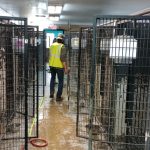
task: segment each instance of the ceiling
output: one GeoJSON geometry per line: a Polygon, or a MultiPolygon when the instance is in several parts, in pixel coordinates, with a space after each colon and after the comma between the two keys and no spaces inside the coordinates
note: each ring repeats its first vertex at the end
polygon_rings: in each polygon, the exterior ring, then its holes
{"type": "MultiPolygon", "coordinates": [[[[99,15],[128,15],[136,13],[150,8],[150,0],[0,0],[0,6],[1,8],[14,16],[25,17],[29,18],[33,15],[32,12],[32,8],[37,5],[39,1],[48,1],[49,6],[50,5],[54,5],[56,4],[63,5],[63,9],[60,17],[60,21],[58,22],[53,22],[53,24],[69,24],[67,23],[74,24],[82,24],[86,25],[87,24],[91,24],[93,21],[94,16],[99,15]]],[[[44,15],[47,12],[43,12],[44,15]]],[[[44,24],[43,20],[42,22],[41,20],[42,24],[44,24]]]]}

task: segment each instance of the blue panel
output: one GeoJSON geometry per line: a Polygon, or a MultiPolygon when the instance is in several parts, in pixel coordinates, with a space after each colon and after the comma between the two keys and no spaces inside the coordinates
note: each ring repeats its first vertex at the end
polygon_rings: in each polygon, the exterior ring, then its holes
{"type": "Polygon", "coordinates": [[[58,30],[46,29],[45,28],[45,32],[48,33],[53,33],[56,38],[60,32],[61,33],[64,34],[64,30],[60,29],[58,30]]]}
{"type": "Polygon", "coordinates": [[[54,40],[58,35],[60,33],[64,34],[64,30],[60,29],[55,30],[51,29],[45,29],[44,31],[46,35],[46,48],[50,48],[49,47],[54,41],[54,40]],[[51,37],[50,35],[51,33],[51,37]],[[49,34],[49,35],[48,36],[48,34],[49,34]]]}

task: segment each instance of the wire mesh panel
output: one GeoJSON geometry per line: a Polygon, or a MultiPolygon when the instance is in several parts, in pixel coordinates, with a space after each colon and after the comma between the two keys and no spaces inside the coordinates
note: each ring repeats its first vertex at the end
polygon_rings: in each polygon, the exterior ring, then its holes
{"type": "Polygon", "coordinates": [[[39,32],[39,39],[38,44],[39,42],[38,49],[38,61],[39,75],[38,74],[39,78],[39,85],[38,83],[39,87],[39,95],[40,97],[44,97],[45,92],[46,78],[46,70],[45,72],[46,68],[46,56],[47,58],[46,51],[46,33],[44,32],[39,32]]]}
{"type": "Polygon", "coordinates": [[[38,32],[39,34],[38,27],[36,26],[27,26],[28,38],[28,51],[29,49],[28,58],[28,119],[29,127],[29,137],[37,137],[38,135],[38,89],[39,91],[38,82],[39,82],[38,77],[38,42],[38,32]]]}
{"type": "Polygon", "coordinates": [[[79,46],[79,32],[75,32],[71,31],[69,34],[69,38],[70,42],[69,52],[68,56],[69,60],[68,65],[70,69],[68,79],[68,85],[69,89],[68,92],[69,108],[70,112],[74,113],[74,112],[78,111],[76,110],[77,104],[77,93],[78,77],[78,62],[79,46]]]}
{"type": "Polygon", "coordinates": [[[90,83],[91,75],[90,77],[91,72],[92,46],[93,29],[92,28],[82,27],[80,30],[80,37],[79,56],[79,60],[78,58],[79,63],[78,68],[79,66],[78,75],[78,88],[77,107],[77,135],[84,138],[88,138],[89,137],[88,133],[89,115],[89,105],[90,87],[90,83]]]}
{"type": "Polygon", "coordinates": [[[0,73],[0,127],[0,149],[5,150],[14,150],[22,148],[24,146],[25,149],[27,149],[27,141],[28,143],[27,136],[27,130],[28,132],[27,123],[28,125],[27,118],[27,86],[26,82],[27,74],[26,75],[25,71],[27,68],[26,62],[27,58],[27,49],[25,41],[26,37],[26,32],[27,20],[24,18],[18,18],[0,17],[0,73]]]}
{"type": "Polygon", "coordinates": [[[91,90],[90,105],[92,104],[89,114],[90,114],[90,139],[91,149],[103,149],[110,150],[108,149],[117,150],[150,150],[150,100],[149,96],[150,92],[150,26],[150,17],[126,16],[105,16],[103,17],[97,17],[94,26],[94,30],[93,41],[94,43],[93,56],[91,86],[91,90]]]}

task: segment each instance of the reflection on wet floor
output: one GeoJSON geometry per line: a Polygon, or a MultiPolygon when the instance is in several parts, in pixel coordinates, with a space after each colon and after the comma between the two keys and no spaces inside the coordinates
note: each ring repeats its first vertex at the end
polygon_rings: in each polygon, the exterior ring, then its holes
{"type": "Polygon", "coordinates": [[[40,148],[34,147],[30,144],[29,145],[29,150],[38,150],[36,149],[45,150],[87,150],[87,141],[81,138],[77,137],[76,136],[76,115],[74,114],[70,114],[68,111],[68,105],[67,98],[65,99],[61,102],[56,102],[56,100],[55,99],[51,100],[47,96],[43,105],[41,109],[40,107],[39,118],[39,137],[44,139],[47,140],[48,144],[48,146],[44,148],[40,148]]]}
{"type": "MultiPolygon", "coordinates": [[[[33,147],[30,143],[29,146],[29,150],[87,150],[88,148],[87,140],[77,137],[76,136],[76,112],[72,113],[70,113],[68,105],[68,100],[65,88],[64,89],[63,95],[64,99],[62,102],[56,102],[55,98],[51,100],[49,97],[49,93],[50,89],[49,88],[50,75],[51,74],[47,73],[47,84],[45,88],[45,95],[44,102],[42,106],[39,110],[39,138],[45,139],[48,143],[48,146],[43,148],[41,148],[33,147]]],[[[65,84],[64,87],[66,87],[65,84]]]]}

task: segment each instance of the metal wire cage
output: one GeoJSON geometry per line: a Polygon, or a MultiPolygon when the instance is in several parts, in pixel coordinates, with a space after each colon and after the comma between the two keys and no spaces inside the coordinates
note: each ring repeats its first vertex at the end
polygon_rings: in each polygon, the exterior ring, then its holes
{"type": "Polygon", "coordinates": [[[79,48],[79,32],[75,31],[71,31],[69,34],[69,39],[68,39],[69,44],[68,51],[69,51],[68,56],[68,66],[70,69],[68,77],[68,82],[67,80],[68,88],[68,97],[69,107],[69,111],[73,113],[76,113],[77,109],[76,110],[77,106],[77,94],[78,78],[78,64],[79,48]]]}
{"type": "Polygon", "coordinates": [[[38,48],[38,68],[39,72],[38,77],[39,77],[38,79],[39,93],[39,97],[44,97],[45,93],[46,77],[46,71],[45,73],[46,67],[46,45],[45,47],[46,43],[45,45],[46,38],[44,33],[40,31],[39,34],[38,45],[39,43],[38,48]]]}
{"type": "Polygon", "coordinates": [[[130,16],[100,16],[95,19],[93,30],[93,44],[92,63],[91,86],[90,90],[89,115],[89,149],[100,149],[102,148],[106,150],[150,150],[150,126],[150,101],[149,96],[150,92],[150,88],[149,84],[150,80],[150,23],[150,17],[130,16]]]}
{"type": "Polygon", "coordinates": [[[27,109],[28,104],[27,103],[27,76],[28,78],[27,72],[28,66],[26,65],[27,59],[27,45],[26,41],[27,37],[27,19],[25,18],[3,17],[0,17],[0,73],[0,127],[0,149],[6,150],[9,149],[13,150],[20,149],[23,145],[27,149],[28,136],[28,132],[27,123],[28,125],[27,114],[28,110],[27,109]]]}
{"type": "Polygon", "coordinates": [[[28,136],[29,138],[34,137],[38,137],[38,115],[39,93],[39,70],[38,51],[39,53],[38,49],[39,45],[38,41],[39,37],[39,31],[38,26],[27,26],[28,40],[28,128],[29,134],[28,136]]]}
{"type": "Polygon", "coordinates": [[[80,30],[79,50],[78,65],[78,77],[77,98],[77,136],[85,138],[89,138],[88,132],[89,116],[89,106],[90,88],[91,71],[92,51],[92,46],[93,32],[93,28],[91,27],[81,27],[80,30]]]}

